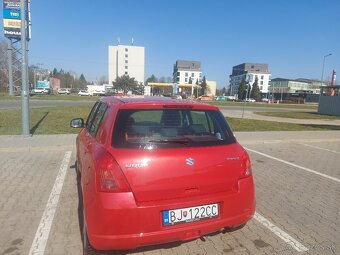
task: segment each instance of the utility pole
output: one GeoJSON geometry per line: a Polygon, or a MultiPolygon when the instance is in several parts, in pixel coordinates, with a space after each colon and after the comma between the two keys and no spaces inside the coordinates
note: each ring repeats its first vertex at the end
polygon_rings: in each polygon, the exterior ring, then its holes
{"type": "Polygon", "coordinates": [[[13,57],[12,42],[9,38],[7,42],[8,44],[8,50],[7,54],[8,58],[8,65],[9,81],[9,94],[10,96],[14,96],[13,87],[13,78],[12,73],[13,75],[12,68],[12,59],[13,57]]]}
{"type": "Polygon", "coordinates": [[[22,59],[22,87],[21,92],[22,114],[22,134],[25,138],[26,137],[30,136],[29,117],[29,93],[28,84],[27,73],[28,75],[27,69],[28,65],[27,64],[27,46],[26,27],[27,29],[26,20],[26,0],[21,0],[20,3],[21,3],[20,7],[21,13],[21,37],[22,59]]]}
{"type": "Polygon", "coordinates": [[[326,57],[328,57],[332,55],[332,53],[330,53],[326,55],[323,57],[322,75],[321,78],[321,86],[323,86],[323,79],[324,73],[325,61],[326,57]]]}

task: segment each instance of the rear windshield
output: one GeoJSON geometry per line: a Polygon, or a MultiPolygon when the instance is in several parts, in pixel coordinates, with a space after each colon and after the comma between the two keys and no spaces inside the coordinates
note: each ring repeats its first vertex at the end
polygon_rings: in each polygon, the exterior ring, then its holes
{"type": "Polygon", "coordinates": [[[174,109],[128,109],[124,110],[120,110],[116,119],[114,131],[112,138],[112,146],[118,148],[138,148],[143,149],[166,148],[191,147],[213,146],[224,145],[235,143],[235,139],[230,128],[222,114],[218,111],[210,110],[174,109]]]}

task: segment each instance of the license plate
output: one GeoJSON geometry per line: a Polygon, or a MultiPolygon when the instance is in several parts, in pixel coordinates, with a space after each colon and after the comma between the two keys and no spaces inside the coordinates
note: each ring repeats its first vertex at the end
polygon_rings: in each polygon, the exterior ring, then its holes
{"type": "Polygon", "coordinates": [[[172,225],[176,224],[202,220],[202,219],[218,217],[219,213],[218,206],[217,202],[216,204],[211,204],[192,207],[183,208],[179,209],[163,211],[162,213],[163,217],[163,225],[172,225]]]}

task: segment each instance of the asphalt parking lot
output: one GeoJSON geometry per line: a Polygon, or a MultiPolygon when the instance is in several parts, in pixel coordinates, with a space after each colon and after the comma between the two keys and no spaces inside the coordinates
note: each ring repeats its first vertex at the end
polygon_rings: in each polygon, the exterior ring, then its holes
{"type": "MultiPolygon", "coordinates": [[[[114,252],[102,254],[251,254],[340,254],[340,131],[321,131],[319,132],[244,132],[236,133],[237,138],[250,154],[256,186],[257,207],[255,217],[244,228],[234,232],[216,233],[197,240],[184,243],[176,243],[147,247],[132,251],[114,252]]],[[[77,177],[75,171],[75,135],[44,135],[25,138],[18,136],[0,136],[0,193],[0,254],[82,254],[81,223],[78,216],[82,209],[78,194],[77,177]]]]}

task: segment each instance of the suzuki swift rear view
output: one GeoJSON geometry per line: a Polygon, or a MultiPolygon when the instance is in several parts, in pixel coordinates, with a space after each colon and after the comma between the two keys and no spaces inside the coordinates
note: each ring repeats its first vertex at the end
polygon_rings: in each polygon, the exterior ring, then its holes
{"type": "Polygon", "coordinates": [[[224,229],[238,229],[253,217],[255,210],[254,185],[250,161],[247,153],[236,140],[227,122],[217,107],[190,101],[148,97],[142,98],[107,97],[99,100],[92,109],[86,122],[81,118],[71,120],[71,126],[83,128],[77,138],[77,169],[80,175],[83,201],[83,232],[84,254],[97,250],[122,250],[155,244],[196,239],[201,236],[224,229]]]}

